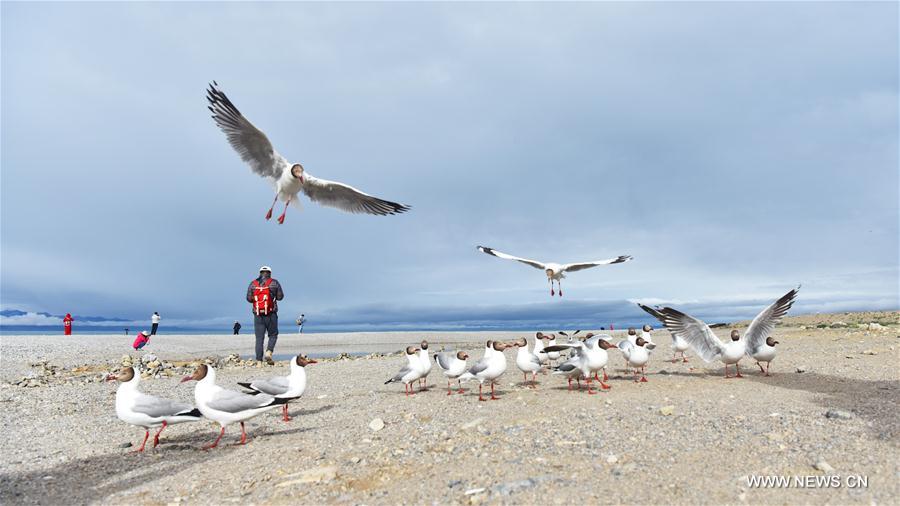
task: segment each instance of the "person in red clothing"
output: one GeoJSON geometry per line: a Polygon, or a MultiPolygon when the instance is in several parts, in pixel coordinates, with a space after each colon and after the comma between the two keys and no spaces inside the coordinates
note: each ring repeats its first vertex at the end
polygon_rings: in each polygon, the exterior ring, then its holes
{"type": "Polygon", "coordinates": [[[67,313],[65,317],[63,319],[64,331],[64,335],[71,335],[72,333],[72,325],[73,319],[71,315],[72,314],[67,313]]]}

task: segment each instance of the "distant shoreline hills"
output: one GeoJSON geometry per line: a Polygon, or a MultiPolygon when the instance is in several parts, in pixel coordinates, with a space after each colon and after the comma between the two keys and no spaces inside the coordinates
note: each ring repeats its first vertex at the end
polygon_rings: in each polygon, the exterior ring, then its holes
{"type": "MultiPolygon", "coordinates": [[[[460,324],[443,322],[427,323],[396,323],[389,324],[371,324],[361,323],[316,325],[304,327],[307,334],[402,332],[533,332],[537,329],[547,332],[570,331],[578,328],[594,331],[605,324],[601,322],[581,322],[560,324],[556,322],[505,322],[505,324],[478,322],[460,324]]],[[[802,314],[786,317],[778,327],[839,328],[900,329],[900,310],[885,311],[866,311],[802,314]]],[[[144,324],[130,320],[114,318],[75,316],[75,334],[94,334],[123,335],[125,327],[129,328],[129,335],[133,335],[142,330],[149,330],[149,320],[144,324]],[[102,325],[91,325],[92,322],[104,322],[102,325]]],[[[62,324],[12,324],[0,323],[0,334],[7,335],[23,334],[34,335],[53,335],[62,333],[62,324]]],[[[231,322],[220,326],[195,326],[162,325],[161,334],[212,335],[231,334],[231,322]]],[[[648,323],[645,319],[637,320],[623,319],[613,322],[616,331],[648,323]]],[[[729,322],[709,322],[716,327],[746,327],[751,320],[736,320],[729,322]]],[[[57,317],[48,313],[29,313],[17,310],[2,310],[0,316],[39,315],[49,317],[57,317]]],[[[297,332],[297,328],[291,320],[279,326],[281,334],[292,334],[297,332]]],[[[241,336],[252,335],[252,321],[245,317],[241,336]]],[[[655,321],[651,324],[658,329],[659,325],[655,321]]]]}
{"type": "MultiPolygon", "coordinates": [[[[46,312],[31,312],[14,309],[7,309],[3,310],[0,310],[0,316],[7,317],[19,317],[31,315],[35,315],[50,318],[57,318],[61,320],[63,319],[65,315],[56,315],[46,312]]],[[[124,318],[113,318],[98,316],[89,316],[73,315],[74,320],[84,322],[119,322],[126,323],[132,321],[124,318]]]]}

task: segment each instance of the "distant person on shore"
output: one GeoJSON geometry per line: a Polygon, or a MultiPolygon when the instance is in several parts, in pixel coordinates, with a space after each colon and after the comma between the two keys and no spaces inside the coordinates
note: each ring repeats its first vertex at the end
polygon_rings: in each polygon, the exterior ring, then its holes
{"type": "Polygon", "coordinates": [[[271,268],[267,266],[262,266],[258,277],[251,282],[246,293],[246,300],[250,303],[254,317],[254,328],[256,341],[255,354],[257,361],[262,361],[265,337],[268,332],[268,345],[265,352],[265,360],[270,365],[275,365],[272,356],[277,341],[278,333],[277,302],[284,298],[283,290],[279,282],[271,276],[271,268]]]}
{"type": "Polygon", "coordinates": [[[151,328],[150,335],[156,335],[160,320],[160,316],[158,312],[154,312],[152,316],[151,317],[151,328]]]}
{"type": "Polygon", "coordinates": [[[306,320],[304,314],[302,314],[297,318],[296,323],[298,326],[298,330],[301,335],[303,331],[303,326],[306,320]]]}
{"type": "Polygon", "coordinates": [[[151,334],[146,331],[142,331],[138,333],[136,338],[133,343],[133,348],[136,350],[140,350],[149,342],[151,334]]]}
{"type": "Polygon", "coordinates": [[[126,337],[129,333],[129,328],[124,328],[124,335],[126,335],[126,337]]]}
{"type": "Polygon", "coordinates": [[[239,332],[242,326],[241,325],[238,320],[234,322],[233,331],[233,335],[239,335],[239,332]]]}
{"type": "Polygon", "coordinates": [[[64,335],[72,335],[72,325],[73,319],[70,313],[67,313],[63,319],[64,335]]]}

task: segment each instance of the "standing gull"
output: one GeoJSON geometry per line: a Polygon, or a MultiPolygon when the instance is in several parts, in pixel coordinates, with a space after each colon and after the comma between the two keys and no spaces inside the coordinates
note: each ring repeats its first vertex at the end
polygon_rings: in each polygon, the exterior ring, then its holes
{"type": "Polygon", "coordinates": [[[456,379],[458,383],[458,393],[464,393],[458,378],[466,371],[466,362],[468,358],[468,354],[462,350],[454,354],[450,353],[435,353],[434,358],[442,372],[447,378],[448,395],[452,395],[451,386],[451,380],[456,379]]]}
{"type": "Polygon", "coordinates": [[[607,265],[626,262],[633,259],[630,255],[625,255],[610,259],[595,261],[564,264],[540,262],[514,256],[483,246],[477,246],[478,251],[503,259],[514,260],[544,271],[551,286],[550,291],[551,296],[555,295],[553,282],[556,281],[559,291],[559,296],[563,295],[561,287],[561,279],[565,277],[565,273],[578,271],[602,265],[607,265]]]}
{"type": "Polygon", "coordinates": [[[267,220],[271,218],[274,207],[279,198],[286,203],[284,211],[278,219],[279,224],[283,223],[288,205],[292,202],[299,206],[297,195],[301,191],[311,200],[325,206],[334,207],[350,213],[364,213],[378,215],[398,214],[410,210],[409,206],[374,197],[346,184],[317,178],[308,173],[300,163],[291,163],[275,150],[265,134],[245,118],[214,81],[207,91],[208,107],[216,124],[226,135],[228,142],[257,175],[264,177],[273,183],[276,191],[274,200],[266,215],[267,220]]]}
{"type": "Polygon", "coordinates": [[[129,424],[140,427],[145,428],[145,436],[140,447],[134,452],[142,452],[149,437],[149,428],[161,427],[155,434],[153,442],[153,449],[159,444],[159,437],[163,430],[169,425],[200,420],[202,416],[200,412],[189,404],[144,394],[138,388],[140,381],[140,376],[133,367],[124,367],[115,375],[107,375],[107,381],[117,380],[119,384],[116,394],[116,413],[119,419],[129,424]]]}
{"type": "Polygon", "coordinates": [[[406,396],[414,395],[414,387],[411,383],[421,378],[423,374],[421,363],[416,355],[419,349],[413,346],[408,346],[405,351],[407,360],[407,364],[396,374],[390,379],[383,384],[388,384],[401,381],[404,385],[406,396]]]}
{"type": "Polygon", "coordinates": [[[223,437],[226,426],[235,423],[240,423],[241,429],[241,439],[239,444],[244,445],[247,440],[245,428],[245,421],[287,402],[285,399],[277,399],[267,394],[257,394],[253,395],[226,389],[216,385],[216,373],[214,368],[205,364],[200,364],[191,375],[185,377],[180,381],[185,382],[194,380],[198,382],[195,388],[195,401],[200,412],[206,417],[220,424],[221,430],[215,442],[203,449],[215,448],[223,437]]]}
{"type": "Polygon", "coordinates": [[[304,355],[297,355],[290,363],[290,374],[286,376],[278,376],[270,378],[254,380],[250,382],[238,382],[239,385],[258,393],[267,394],[286,401],[282,407],[283,422],[291,421],[288,411],[288,401],[300,398],[305,391],[307,384],[306,366],[318,363],[304,355]]]}

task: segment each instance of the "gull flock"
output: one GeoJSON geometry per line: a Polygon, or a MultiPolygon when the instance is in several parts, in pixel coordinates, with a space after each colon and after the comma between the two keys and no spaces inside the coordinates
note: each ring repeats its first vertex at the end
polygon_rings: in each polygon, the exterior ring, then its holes
{"type": "MultiPolygon", "coordinates": [[[[626,370],[633,372],[633,382],[647,382],[646,368],[657,345],[652,341],[651,326],[645,324],[639,335],[636,329],[629,329],[625,339],[614,344],[612,335],[559,331],[565,342],[552,333],[537,332],[531,345],[525,337],[510,341],[487,341],[480,358],[469,365],[469,354],[464,350],[429,353],[427,340],[405,348],[405,364],[385,384],[402,383],[406,397],[428,390],[427,379],[435,363],[447,383],[447,395],[466,393],[462,383],[478,382],[478,401],[496,400],[497,381],[508,369],[505,350],[515,348],[515,366],[523,375],[524,385],[537,389],[536,374],[548,372],[567,381],[569,390],[582,390],[582,381],[586,382],[586,394],[595,395],[594,381],[601,392],[610,390],[608,368],[611,352],[620,354],[626,370]]],[[[208,419],[219,423],[220,431],[215,440],[203,449],[215,448],[224,436],[227,426],[237,424],[241,427],[240,445],[247,442],[245,421],[278,408],[285,423],[290,421],[289,404],[302,397],[307,387],[306,367],[317,362],[301,354],[291,359],[289,375],[238,382],[238,390],[217,385],[215,368],[203,363],[181,382],[194,382],[194,405],[144,394],[139,388],[141,377],[134,368],[126,367],[106,379],[119,382],[115,403],[116,414],[122,421],[144,430],[144,438],[137,452],[144,451],[152,429],[156,429],[151,446],[159,446],[161,433],[170,425],[208,419]]],[[[351,213],[393,215],[410,211],[410,206],[375,197],[346,184],[313,177],[300,163],[290,162],[276,151],[265,134],[251,123],[213,81],[207,91],[208,107],[216,124],[243,161],[258,175],[274,185],[275,197],[265,217],[269,220],[279,199],[284,202],[284,210],[276,221],[283,225],[288,205],[298,205],[301,192],[313,202],[351,213]]],[[[722,362],[725,367],[725,378],[741,378],[740,361],[746,358],[756,361],[761,373],[768,376],[778,342],[771,335],[776,325],[787,313],[796,299],[800,286],[781,297],[757,315],[743,335],[734,329],[724,343],[705,322],[671,307],[638,306],[660,322],[671,334],[672,362],[689,362],[686,353],[690,350],[706,362],[722,362]],[[729,376],[729,366],[734,366],[735,375],[729,376]]],[[[499,258],[519,262],[543,271],[550,285],[550,295],[563,295],[561,281],[569,273],[600,266],[629,262],[633,257],[624,255],[604,260],[563,264],[532,260],[507,254],[485,246],[477,246],[478,251],[499,258]]]]}

